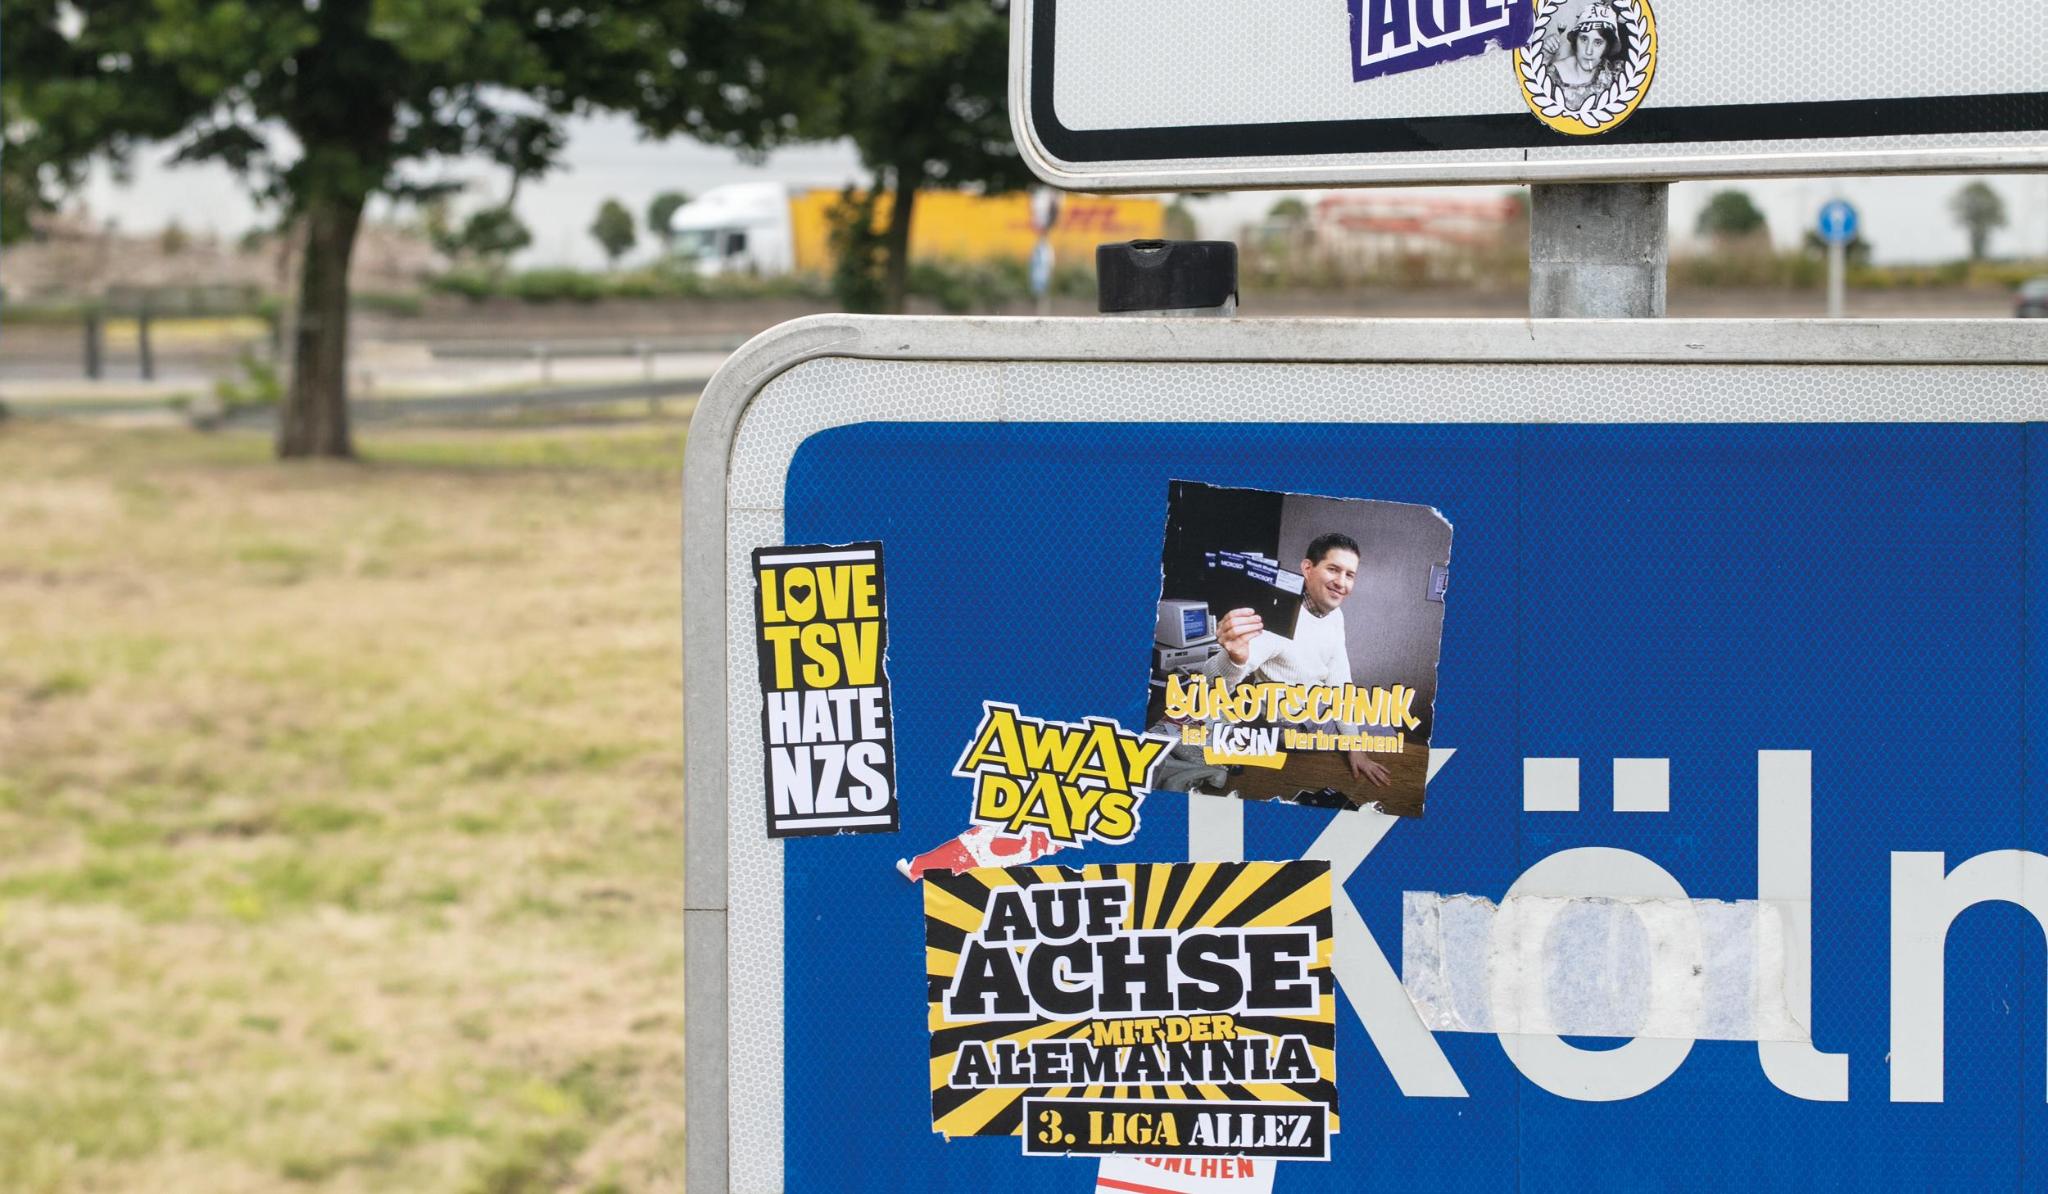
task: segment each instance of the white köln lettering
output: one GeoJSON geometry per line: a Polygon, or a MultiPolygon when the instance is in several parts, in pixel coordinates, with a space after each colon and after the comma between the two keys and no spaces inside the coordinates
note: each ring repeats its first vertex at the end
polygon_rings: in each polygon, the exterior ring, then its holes
{"type": "MultiPolygon", "coordinates": [[[[2048,855],[2014,849],[1980,853],[1949,868],[1942,852],[1892,853],[1890,1100],[1897,1102],[1941,1102],[1944,1097],[1945,942],[1949,925],[1967,909],[1983,902],[2008,902],[2023,908],[2048,932],[2048,855]]],[[[1337,815],[1304,855],[1332,862],[1333,901],[1340,908],[1333,973],[1402,1092],[1407,1097],[1468,1097],[1462,1082],[1400,986],[1399,977],[1348,898],[1344,885],[1399,819],[1366,811],[1337,815]]],[[[1811,751],[1758,751],[1758,900],[1779,908],[1787,931],[1783,977],[1787,1004],[1796,1019],[1811,1025],[1812,925],[1811,751]]],[[[1612,1050],[1579,1050],[1555,1036],[1499,1034],[1508,1057],[1532,1082],[1564,1097],[1590,1102],[1633,1098],[1657,1087],[1684,1063],[1693,1041],[1641,1039],[1612,1050]]],[[[1510,886],[1509,894],[1690,899],[1678,880],[1649,859],[1629,850],[1578,848],[1540,859],[1510,886]]],[[[1846,1101],[1849,1095],[1847,1056],[1820,1052],[1811,1041],[1759,1041],[1759,1065],[1767,1079],[1784,1094],[1812,1101],[1846,1101]]],[[[1193,857],[1234,862],[1242,856],[1241,810],[1232,801],[1203,802],[1204,817],[1191,817],[1193,857]]],[[[1699,944],[1684,933],[1665,945],[1684,955],[1699,944]]],[[[1195,1130],[1218,1135],[1231,1130],[1219,1121],[1195,1130]]]]}

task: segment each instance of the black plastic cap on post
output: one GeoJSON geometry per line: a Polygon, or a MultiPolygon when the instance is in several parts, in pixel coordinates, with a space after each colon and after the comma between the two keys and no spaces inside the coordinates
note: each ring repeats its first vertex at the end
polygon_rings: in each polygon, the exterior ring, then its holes
{"type": "Polygon", "coordinates": [[[1237,245],[1227,241],[1190,241],[1140,240],[1099,245],[1097,249],[1098,310],[1103,313],[1234,308],[1238,290],[1237,245]]]}

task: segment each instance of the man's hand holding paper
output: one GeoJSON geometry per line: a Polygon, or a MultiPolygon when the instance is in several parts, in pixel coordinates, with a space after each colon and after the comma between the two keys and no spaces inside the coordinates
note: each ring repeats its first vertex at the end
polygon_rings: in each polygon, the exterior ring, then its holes
{"type": "Polygon", "coordinates": [[[1240,608],[1228,612],[1217,624],[1217,638],[1223,650],[1233,664],[1241,667],[1249,661],[1252,640],[1264,630],[1264,623],[1261,615],[1248,608],[1240,608]]]}

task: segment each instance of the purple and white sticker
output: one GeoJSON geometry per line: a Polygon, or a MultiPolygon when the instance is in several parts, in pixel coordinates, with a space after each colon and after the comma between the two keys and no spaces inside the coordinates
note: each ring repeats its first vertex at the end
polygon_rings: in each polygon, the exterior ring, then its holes
{"type": "Polygon", "coordinates": [[[1478,54],[1490,48],[1509,48],[1527,40],[1532,24],[1532,0],[1349,0],[1354,82],[1415,70],[1478,54]]]}

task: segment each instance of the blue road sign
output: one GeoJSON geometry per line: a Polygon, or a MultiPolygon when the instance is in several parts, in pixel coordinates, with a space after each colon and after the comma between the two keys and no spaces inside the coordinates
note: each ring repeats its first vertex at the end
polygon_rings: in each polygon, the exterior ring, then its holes
{"type": "MultiPolygon", "coordinates": [[[[1855,328],[1803,325],[1733,365],[1651,364],[1729,333],[1701,325],[1603,331],[1602,353],[1539,363],[1329,363],[1348,349],[1313,323],[1130,329],[1156,359],[1137,359],[1110,321],[1070,321],[1069,343],[1029,321],[956,336],[945,361],[866,359],[948,331],[942,321],[806,324],[780,335],[792,356],[834,334],[847,353],[782,372],[743,417],[717,392],[693,429],[695,518],[730,492],[731,522],[694,532],[693,577],[722,568],[728,592],[692,590],[687,608],[732,611],[696,636],[691,709],[734,753],[691,797],[729,798],[731,883],[732,1029],[730,1035],[733,1190],[1088,1192],[1097,1158],[1028,1156],[1019,1138],[936,1134],[924,905],[894,864],[963,830],[970,788],[954,768],[991,699],[1040,717],[1145,725],[1172,481],[1428,505],[1455,527],[1456,584],[1445,593],[1431,751],[1446,751],[1419,818],[1153,792],[1134,841],[1060,851],[1050,865],[1324,859],[1336,891],[1335,1110],[1328,1162],[1282,1161],[1273,1190],[2040,1189],[2048,1185],[2042,1041],[2048,878],[2048,738],[2034,722],[2048,689],[2048,485],[2048,373],[1964,329],[1888,330],[1888,366],[1793,362],[1792,344],[1872,351],[1855,328]],[[748,557],[761,545],[871,542],[887,549],[887,649],[901,832],[765,840],[748,557]],[[1520,895],[1553,901],[1529,949],[1587,948],[1548,971],[1470,918],[1520,895]],[[1717,947],[1668,926],[1739,914],[1758,918],[1717,947]],[[1628,973],[1621,1019],[1573,1019],[1628,973]],[[1244,363],[1276,339],[1315,364],[1244,363]],[[1220,849],[1202,831],[1222,805],[1234,821],[1220,849]],[[1615,919],[1582,899],[1642,908],[1615,919]],[[708,437],[740,424],[732,450],[708,437]]],[[[1346,618],[1377,627],[1431,578],[1386,573],[1398,541],[1364,541],[1346,618]]],[[[1472,332],[1417,323],[1369,350],[1418,354],[1472,332]]],[[[704,967],[723,963],[723,903],[708,918],[704,967]]],[[[1110,1097],[1108,1089],[1057,1082],[1053,1097],[1110,1097]]],[[[760,354],[722,376],[776,375],[760,354]]],[[[1136,1099],[1198,1097],[1161,1086],[1125,1090],[1136,1099]]],[[[1024,1091],[986,1090],[991,1115],[1024,1091]]],[[[722,1103],[691,1123],[711,1139],[722,1103]]]]}
{"type": "MultiPolygon", "coordinates": [[[[1491,1035],[1451,1031],[1375,1047],[1403,1008],[1362,1007],[1337,1019],[1341,1130],[1329,1165],[1289,1163],[1276,1190],[1706,1188],[1737,1172],[1751,1188],[2022,1188],[2032,1180],[2017,1134],[2041,1132],[2042,937],[2015,908],[1972,915],[1949,936],[1946,1101],[1899,1090],[1893,1008],[1895,850],[1934,850],[1950,867],[1985,852],[2042,846],[2043,801],[2028,798],[2029,716],[2043,664],[2024,649],[2048,602],[2029,598],[2028,540],[2048,524],[2026,461],[2048,450],[2038,425],[1474,426],[1094,426],[1083,454],[1072,423],[892,423],[845,426],[807,441],[788,474],[787,540],[839,544],[885,532],[891,557],[890,638],[904,785],[903,836],[794,839],[785,848],[785,931],[787,1057],[804,1072],[784,1148],[790,1190],[904,1189],[1018,1191],[1086,1189],[1096,1161],[1025,1158],[1014,1139],[943,1139],[929,1131],[923,992],[908,963],[921,941],[920,906],[891,863],[960,831],[966,802],[950,771],[991,695],[1063,717],[1099,713],[1140,725],[1168,480],[1193,474],[1319,493],[1427,496],[1457,528],[1462,592],[1445,621],[1436,740],[1458,749],[1430,788],[1427,815],[1398,824],[1342,882],[1393,973],[1403,965],[1405,892],[1500,898],[1526,868],[1561,850],[1629,851],[1664,869],[1695,899],[1759,897],[1760,750],[1810,751],[1810,804],[1813,1045],[1790,1051],[1827,1079],[1801,1097],[1755,1040],[1681,1041],[1676,1063],[1597,1060],[1617,1042],[1584,1042],[1551,1072],[1608,1065],[1629,1074],[1626,1098],[1591,1102],[1537,1085],[1491,1035]],[[1616,812],[1611,760],[1669,759],[1668,810],[1616,812]],[[1573,810],[1524,812],[1524,759],[1579,759],[1573,810]],[[849,1170],[846,1160],[885,1134],[891,1163],[849,1170]],[[1070,666],[1040,667],[1054,610],[1070,666]],[[1056,505],[1087,516],[1020,519],[1017,512],[1056,505]],[[900,458],[928,467],[877,472],[873,462],[900,458]]],[[[1244,858],[1299,858],[1331,818],[1307,809],[1260,804],[1244,810],[1244,858]]],[[[1182,846],[1183,797],[1153,795],[1136,844],[1083,850],[1089,863],[1148,862],[1182,846]]]]}
{"type": "Polygon", "coordinates": [[[1859,217],[1856,208],[1845,200],[1835,199],[1825,204],[1820,211],[1817,223],[1819,235],[1826,243],[1832,245],[1847,245],[1855,239],[1859,229],[1859,217]]]}

